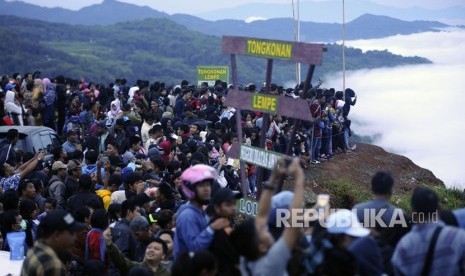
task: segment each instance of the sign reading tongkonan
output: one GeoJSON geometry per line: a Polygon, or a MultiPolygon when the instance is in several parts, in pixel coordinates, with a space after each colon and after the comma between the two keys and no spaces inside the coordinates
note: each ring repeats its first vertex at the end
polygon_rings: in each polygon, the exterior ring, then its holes
{"type": "MultiPolygon", "coordinates": [[[[259,57],[268,59],[266,77],[267,91],[269,94],[271,79],[273,59],[278,59],[298,63],[309,64],[310,66],[305,83],[305,88],[310,84],[314,69],[316,65],[321,65],[323,52],[327,50],[323,44],[315,44],[283,41],[244,37],[228,36],[223,36],[222,45],[222,52],[231,55],[232,76],[234,86],[237,87],[237,70],[236,55],[243,55],[259,57]]],[[[276,114],[296,119],[308,121],[312,120],[307,101],[275,96],[267,94],[262,94],[246,92],[241,92],[237,90],[230,90],[226,98],[225,105],[237,108],[240,115],[240,109],[252,110],[262,112],[266,114],[276,114]]],[[[241,161],[251,163],[263,168],[272,169],[279,158],[283,157],[283,155],[275,152],[267,151],[261,148],[252,147],[241,144],[233,144],[227,154],[231,158],[239,158],[241,161]]],[[[264,130],[269,122],[267,117],[264,117],[260,141],[262,148],[265,140],[264,130]]],[[[239,137],[242,137],[241,120],[239,115],[236,120],[239,137]]],[[[259,173],[257,179],[257,186],[260,190],[262,178],[262,174],[259,173]]],[[[241,181],[245,182],[245,174],[242,162],[241,165],[241,181]]],[[[247,193],[247,186],[243,185],[243,193],[247,193]]],[[[291,136],[291,145],[293,140],[292,134],[291,136]]]]}
{"type": "Polygon", "coordinates": [[[307,64],[318,65],[322,65],[322,54],[326,49],[323,44],[304,43],[262,39],[244,37],[228,36],[223,36],[222,45],[222,49],[223,53],[254,56],[264,58],[285,60],[307,64]]]}

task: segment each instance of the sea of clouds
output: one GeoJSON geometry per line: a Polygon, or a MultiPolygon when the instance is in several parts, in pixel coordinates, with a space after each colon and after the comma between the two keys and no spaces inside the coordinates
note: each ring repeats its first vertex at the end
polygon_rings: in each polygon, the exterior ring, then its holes
{"type": "MultiPolygon", "coordinates": [[[[393,53],[405,56],[423,56],[434,62],[429,65],[401,66],[393,68],[383,68],[371,70],[346,71],[346,86],[354,89],[358,95],[357,105],[351,110],[350,116],[353,121],[353,129],[357,134],[374,136],[381,133],[374,143],[389,151],[406,156],[419,166],[429,169],[449,187],[465,188],[465,117],[465,37],[465,29],[450,28],[439,32],[431,32],[405,36],[396,36],[382,39],[349,41],[345,45],[365,50],[388,50],[393,53]]],[[[342,74],[323,77],[328,87],[342,87],[342,74]]]]}

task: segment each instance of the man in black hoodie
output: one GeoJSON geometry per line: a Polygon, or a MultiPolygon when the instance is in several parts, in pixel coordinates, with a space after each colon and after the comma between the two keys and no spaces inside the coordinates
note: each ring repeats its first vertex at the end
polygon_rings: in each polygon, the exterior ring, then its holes
{"type": "Polygon", "coordinates": [[[234,227],[234,218],[236,214],[236,200],[243,196],[242,194],[234,192],[228,188],[220,188],[212,195],[212,205],[214,210],[214,214],[211,221],[213,221],[219,218],[227,218],[230,222],[230,226],[219,230],[215,231],[213,240],[210,246],[209,251],[213,253],[218,259],[218,275],[240,275],[240,271],[237,269],[239,262],[239,256],[232,245],[229,237],[234,227]]]}
{"type": "Polygon", "coordinates": [[[63,75],[60,75],[55,78],[56,88],[56,105],[58,113],[58,117],[57,130],[59,136],[63,135],[62,134],[63,127],[65,122],[66,110],[66,93],[67,89],[65,85],[65,79],[63,75]]]}
{"type": "Polygon", "coordinates": [[[19,138],[19,133],[17,129],[9,129],[7,133],[6,139],[1,142],[0,145],[0,166],[3,166],[4,163],[7,163],[12,166],[16,166],[16,155],[14,146],[15,146],[19,138]]]}
{"type": "Polygon", "coordinates": [[[103,209],[104,207],[102,198],[100,197],[92,191],[94,185],[93,185],[92,181],[91,176],[86,174],[82,174],[79,178],[79,191],[68,199],[67,207],[68,211],[72,213],[82,206],[87,206],[94,202],[98,202],[99,209],[103,209]]]}

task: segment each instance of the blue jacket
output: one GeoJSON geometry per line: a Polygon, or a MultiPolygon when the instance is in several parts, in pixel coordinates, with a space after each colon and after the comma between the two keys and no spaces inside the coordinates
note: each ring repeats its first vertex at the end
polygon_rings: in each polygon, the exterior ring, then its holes
{"type": "Polygon", "coordinates": [[[176,221],[176,231],[174,239],[174,258],[177,258],[181,253],[208,249],[214,237],[214,230],[209,225],[209,219],[205,212],[191,204],[188,203],[181,206],[177,212],[176,221]]]}
{"type": "MultiPolygon", "coordinates": [[[[116,222],[115,226],[111,230],[112,240],[114,244],[125,257],[130,259],[134,259],[135,253],[136,242],[132,234],[130,227],[130,222],[124,218],[116,222]]],[[[119,269],[111,261],[108,272],[108,275],[113,276],[119,276],[120,274],[119,269]]]]}

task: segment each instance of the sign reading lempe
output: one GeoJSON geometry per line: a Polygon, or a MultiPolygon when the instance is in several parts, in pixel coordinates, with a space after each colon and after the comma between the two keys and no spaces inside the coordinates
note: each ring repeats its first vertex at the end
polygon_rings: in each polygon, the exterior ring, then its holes
{"type": "Polygon", "coordinates": [[[227,83],[229,83],[229,67],[227,66],[198,66],[197,69],[197,84],[200,86],[202,82],[207,82],[210,86],[214,85],[216,80],[221,80],[227,83]]]}
{"type": "Polygon", "coordinates": [[[272,96],[260,94],[253,94],[252,99],[252,110],[258,110],[263,111],[269,113],[275,113],[277,110],[277,106],[278,102],[276,96],[272,96]]]}

